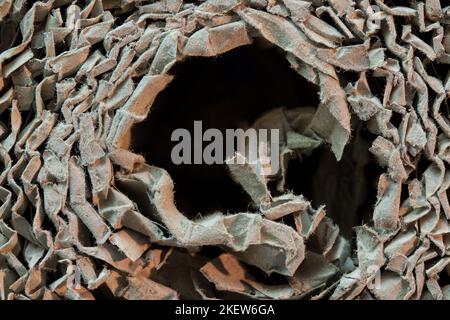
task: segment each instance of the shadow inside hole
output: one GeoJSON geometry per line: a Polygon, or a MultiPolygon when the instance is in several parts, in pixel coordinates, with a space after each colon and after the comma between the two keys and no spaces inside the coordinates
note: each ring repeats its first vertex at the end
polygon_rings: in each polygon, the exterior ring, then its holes
{"type": "Polygon", "coordinates": [[[217,128],[224,133],[226,129],[246,128],[261,115],[270,110],[282,106],[289,108],[304,106],[318,106],[318,88],[308,82],[293,70],[281,51],[264,43],[241,47],[214,58],[189,58],[175,66],[171,72],[175,77],[165,90],[159,94],[152,107],[148,119],[132,128],[132,149],[136,152],[144,155],[148,163],[166,169],[174,180],[175,186],[175,199],[177,208],[187,216],[192,217],[200,213],[206,214],[217,210],[230,213],[249,211],[250,200],[246,193],[229,176],[225,165],[192,165],[188,164],[174,165],[171,159],[171,150],[178,142],[171,142],[171,133],[178,128],[186,128],[193,135],[194,120],[202,120],[203,132],[209,128],[217,128]]]}
{"type": "Polygon", "coordinates": [[[286,180],[286,188],[297,194],[302,194],[312,202],[313,207],[317,208],[323,204],[328,215],[340,228],[341,234],[348,239],[352,239],[355,235],[353,228],[357,226],[371,221],[373,210],[376,201],[379,176],[383,173],[383,169],[377,165],[374,157],[369,151],[372,142],[376,136],[366,131],[364,123],[352,118],[353,136],[346,148],[339,163],[328,146],[324,146],[315,150],[311,155],[300,160],[296,159],[289,161],[286,180]]]}

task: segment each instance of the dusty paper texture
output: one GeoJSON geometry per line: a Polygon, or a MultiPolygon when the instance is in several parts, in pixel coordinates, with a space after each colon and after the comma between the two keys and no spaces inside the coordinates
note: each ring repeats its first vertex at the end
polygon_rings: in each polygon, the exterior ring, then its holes
{"type": "Polygon", "coordinates": [[[428,0],[411,3],[396,1],[209,0],[192,3],[179,0],[143,1],[88,0],[83,2],[66,0],[32,1],[0,0],[0,299],[94,299],[99,291],[111,298],[138,299],[225,299],[229,298],[276,299],[450,299],[450,208],[447,191],[450,185],[450,126],[448,106],[450,95],[450,7],[438,0],[428,0]],[[287,109],[281,106],[258,118],[252,128],[280,128],[279,171],[269,176],[261,174],[261,168],[243,159],[244,165],[226,164],[230,176],[252,200],[248,212],[216,212],[190,219],[179,210],[173,197],[177,188],[167,170],[146,163],[144,157],[129,148],[130,128],[146,119],[156,98],[172,81],[171,68],[188,57],[215,57],[236,48],[252,44],[259,37],[281,50],[295,71],[317,87],[320,105],[287,109]],[[353,227],[353,239],[344,236],[325,205],[314,206],[307,197],[285,188],[288,161],[305,158],[318,148],[330,148],[338,162],[342,159],[345,149],[355,136],[351,124],[355,118],[376,137],[367,148],[383,171],[377,181],[377,190],[369,221],[353,227]],[[202,247],[214,247],[221,252],[214,257],[202,255],[202,247]],[[275,276],[276,281],[266,281],[262,275],[275,276]],[[374,89],[374,79],[383,86],[374,89]]]}

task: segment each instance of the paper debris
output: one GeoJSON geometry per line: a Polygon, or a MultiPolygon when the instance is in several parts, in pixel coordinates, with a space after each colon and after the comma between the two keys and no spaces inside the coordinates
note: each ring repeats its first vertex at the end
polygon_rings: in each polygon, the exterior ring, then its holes
{"type": "Polygon", "coordinates": [[[113,297],[128,299],[223,299],[241,297],[256,299],[450,299],[450,284],[438,281],[450,276],[450,207],[447,194],[450,183],[450,128],[448,105],[450,94],[450,9],[438,1],[412,3],[380,0],[276,1],[205,0],[184,2],[180,0],[142,1],[8,1],[0,1],[0,163],[0,299],[95,299],[94,291],[103,287],[113,297]],[[173,196],[177,189],[167,171],[146,163],[144,157],[130,149],[131,128],[148,117],[156,97],[173,79],[171,68],[189,56],[214,57],[262,38],[284,52],[294,71],[317,86],[320,102],[317,106],[286,109],[282,105],[257,119],[251,128],[280,128],[280,170],[266,177],[263,169],[243,158],[245,165],[226,164],[231,177],[253,201],[246,213],[213,212],[190,219],[178,210],[173,196]],[[289,191],[286,186],[288,160],[306,158],[319,148],[331,148],[337,160],[342,159],[345,148],[353,140],[352,121],[357,119],[375,136],[369,149],[384,173],[379,176],[371,219],[353,227],[355,243],[343,236],[324,205],[314,206],[306,196],[289,191]],[[219,250],[214,257],[201,254],[204,246],[219,250]],[[263,277],[274,277],[276,283],[265,282],[263,277]],[[275,182],[276,192],[268,185],[275,182]]]}

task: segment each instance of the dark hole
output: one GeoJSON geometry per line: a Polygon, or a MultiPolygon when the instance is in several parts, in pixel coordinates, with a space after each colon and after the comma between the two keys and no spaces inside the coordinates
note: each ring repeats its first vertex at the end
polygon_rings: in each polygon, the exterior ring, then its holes
{"type": "Polygon", "coordinates": [[[217,210],[232,213],[249,211],[250,200],[241,187],[230,178],[225,165],[174,165],[171,160],[171,150],[178,142],[171,142],[171,133],[178,128],[184,128],[190,131],[193,138],[193,123],[197,120],[202,120],[203,132],[209,128],[216,128],[224,132],[225,129],[246,128],[258,117],[269,110],[282,106],[289,108],[301,106],[318,106],[317,88],[296,73],[280,51],[274,48],[252,45],[233,50],[216,58],[190,58],[175,66],[171,73],[175,75],[175,79],[157,98],[151,109],[151,113],[145,121],[135,126],[132,133],[132,149],[136,152],[144,154],[148,163],[164,168],[169,172],[175,182],[175,198],[178,209],[188,216],[195,216],[199,213],[204,214],[217,210]]]}
{"type": "Polygon", "coordinates": [[[423,175],[430,165],[431,163],[430,159],[429,159],[425,156],[422,154],[421,153],[415,161],[415,165],[416,167],[414,172],[415,176],[415,178],[419,180],[422,179],[423,175]]]}
{"type": "Polygon", "coordinates": [[[369,223],[376,200],[378,179],[383,170],[376,163],[373,157],[368,150],[375,137],[365,129],[363,123],[354,120],[353,127],[353,138],[347,146],[339,163],[329,147],[318,148],[308,157],[289,161],[286,183],[286,187],[298,194],[302,194],[307,198],[311,200],[314,207],[325,205],[327,214],[339,225],[342,235],[350,240],[354,235],[353,227],[365,223],[369,223]]]}
{"type": "Polygon", "coordinates": [[[394,126],[398,128],[400,126],[403,119],[403,118],[402,114],[396,112],[392,112],[392,115],[390,121],[392,124],[394,126]]]}
{"type": "MultiPolygon", "coordinates": [[[[445,286],[450,285],[450,265],[447,265],[444,269],[444,270],[440,272],[439,277],[439,283],[442,287],[445,286]]],[[[448,242],[450,239],[450,235],[448,234],[447,234],[443,236],[443,239],[444,243],[448,243],[448,242]]]]}
{"type": "Polygon", "coordinates": [[[447,266],[443,271],[439,273],[439,283],[442,287],[445,286],[450,285],[450,268],[447,264],[447,266]]]}
{"type": "Polygon", "coordinates": [[[0,22],[0,30],[2,31],[2,35],[0,38],[0,53],[6,50],[19,44],[22,39],[19,27],[19,23],[8,17],[5,18],[7,19],[0,22]]]}
{"type": "Polygon", "coordinates": [[[402,205],[409,197],[409,193],[408,184],[406,183],[402,185],[401,195],[400,202],[402,205]]]}
{"type": "Polygon", "coordinates": [[[350,71],[346,71],[344,70],[340,72],[339,73],[340,86],[345,87],[348,83],[352,83],[353,86],[356,82],[357,82],[360,77],[359,73],[358,72],[350,71]]]}
{"type": "Polygon", "coordinates": [[[367,81],[371,90],[372,94],[377,97],[381,101],[383,101],[385,82],[386,82],[384,78],[376,77],[372,73],[368,73],[366,77],[367,77],[367,81]]]}
{"type": "Polygon", "coordinates": [[[98,289],[90,290],[90,293],[94,296],[95,300],[120,300],[122,299],[117,299],[112,293],[110,289],[105,285],[107,284],[102,284],[102,285],[97,288],[98,289]]]}

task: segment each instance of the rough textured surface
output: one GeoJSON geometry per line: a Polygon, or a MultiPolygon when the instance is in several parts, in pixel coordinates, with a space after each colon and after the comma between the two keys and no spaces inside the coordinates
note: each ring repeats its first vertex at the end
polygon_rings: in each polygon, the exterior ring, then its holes
{"type": "Polygon", "coordinates": [[[385,299],[450,298],[448,280],[450,257],[450,208],[446,192],[450,185],[450,124],[447,105],[450,94],[450,8],[438,0],[412,1],[407,8],[393,1],[346,0],[314,1],[286,0],[213,0],[185,3],[181,0],[146,1],[110,0],[32,2],[0,0],[0,141],[0,299],[91,299],[99,295],[130,299],[197,298],[280,298],[385,299]],[[262,38],[283,50],[295,71],[319,87],[320,106],[291,111],[274,110],[286,125],[280,158],[307,153],[326,142],[339,160],[351,136],[351,117],[358,117],[376,137],[369,149],[386,172],[379,177],[377,199],[370,224],[356,227],[355,252],[322,207],[313,208],[306,198],[284,191],[284,170],[276,178],[281,196],[271,196],[262,179],[254,178],[252,166],[230,170],[243,185],[256,185],[263,194],[252,194],[256,211],[228,215],[218,212],[191,221],[175,207],[172,180],[165,170],[147,165],[143,157],[129,150],[130,127],[146,118],[156,97],[173,78],[168,72],[174,64],[189,56],[215,56],[262,38]],[[204,245],[223,250],[216,258],[210,258],[199,250],[204,245]],[[347,73],[357,74],[357,81],[350,81],[347,73]],[[263,273],[271,273],[271,281],[264,281],[263,273]],[[284,223],[282,217],[291,217],[294,223],[284,223]],[[375,79],[383,88],[373,88],[375,79]]]}

